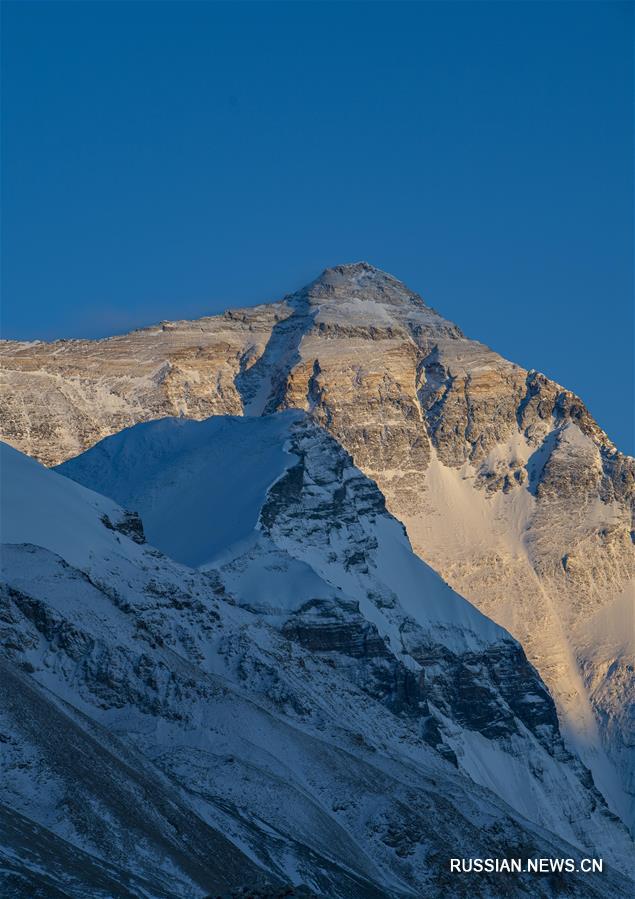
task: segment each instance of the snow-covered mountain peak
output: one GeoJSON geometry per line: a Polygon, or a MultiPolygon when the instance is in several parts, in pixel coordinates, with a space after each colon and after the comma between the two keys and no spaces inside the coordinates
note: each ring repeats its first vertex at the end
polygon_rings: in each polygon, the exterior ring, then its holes
{"type": "MultiPolygon", "coordinates": [[[[553,694],[566,738],[584,760],[614,811],[633,822],[627,803],[635,794],[632,758],[633,647],[616,625],[632,599],[635,461],[619,453],[575,395],[537,371],[524,369],[462,334],[396,279],[364,262],[328,268],[312,284],[280,301],[193,321],[176,321],[100,341],[0,342],[0,397],[2,434],[9,443],[49,465],[60,464],[131,424],[167,417],[258,416],[286,409],[303,409],[349,452],[356,467],[377,484],[391,513],[405,525],[414,551],[455,589],[519,640],[553,694]]],[[[302,574],[299,561],[291,574],[302,574]]]]}
{"type": "Polygon", "coordinates": [[[406,294],[416,296],[404,283],[391,274],[380,269],[363,260],[359,262],[336,265],[325,269],[312,284],[317,285],[329,285],[334,288],[340,288],[363,292],[368,289],[381,288],[392,294],[397,298],[406,294]]]}
{"type": "Polygon", "coordinates": [[[304,299],[310,306],[362,304],[367,307],[377,304],[388,307],[402,307],[407,310],[414,308],[425,310],[429,309],[421,297],[396,277],[366,262],[362,261],[353,263],[337,265],[326,269],[312,282],[293,295],[296,304],[304,299]]]}

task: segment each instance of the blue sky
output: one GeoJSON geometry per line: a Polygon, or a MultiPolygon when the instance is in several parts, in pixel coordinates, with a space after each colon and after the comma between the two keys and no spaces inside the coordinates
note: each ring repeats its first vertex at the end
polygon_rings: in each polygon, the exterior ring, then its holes
{"type": "Polygon", "coordinates": [[[465,331],[524,366],[538,368],[581,395],[621,449],[633,451],[633,97],[632,4],[604,2],[244,3],[21,3],[3,2],[3,145],[2,330],[5,337],[103,336],[164,318],[187,317],[277,298],[302,285],[330,264],[365,259],[401,278],[465,331]]]}

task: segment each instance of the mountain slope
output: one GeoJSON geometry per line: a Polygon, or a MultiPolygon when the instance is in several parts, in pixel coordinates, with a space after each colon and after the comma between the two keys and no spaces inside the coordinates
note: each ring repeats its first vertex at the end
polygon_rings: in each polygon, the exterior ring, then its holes
{"type": "Polygon", "coordinates": [[[313,284],[278,303],[191,322],[177,322],[102,341],[59,341],[53,344],[4,342],[0,348],[5,385],[0,396],[3,435],[10,443],[49,463],[61,461],[125,426],[167,414],[201,418],[220,412],[254,415],[294,406],[306,410],[351,453],[356,465],[379,484],[391,512],[406,525],[413,548],[455,588],[518,638],[554,695],[566,740],[582,755],[614,810],[631,823],[635,780],[631,758],[635,740],[632,712],[634,695],[632,640],[623,639],[633,628],[633,507],[635,463],[616,450],[577,397],[542,375],[515,365],[463,334],[396,279],[364,263],[327,269],[313,284]]]}
{"type": "MultiPolygon", "coordinates": [[[[402,526],[386,512],[384,501],[376,486],[358,471],[336,441],[297,412],[261,418],[210,419],[201,423],[170,419],[138,426],[107,439],[59,470],[83,484],[107,493],[124,505],[137,508],[148,523],[148,535],[164,551],[174,553],[181,545],[202,544],[209,531],[210,548],[216,544],[219,510],[228,510],[232,537],[237,530],[231,514],[246,507],[242,494],[252,496],[253,485],[235,476],[247,462],[256,482],[261,479],[258,457],[270,458],[273,443],[284,441],[285,455],[267,475],[272,481],[258,513],[253,506],[247,522],[251,530],[221,551],[210,552],[205,567],[216,569],[232,594],[254,611],[268,616],[288,635],[315,652],[334,647],[355,661],[345,662],[355,683],[417,722],[423,738],[457,766],[534,821],[576,842],[592,824],[594,799],[575,810],[568,797],[588,787],[587,777],[563,748],[551,699],[516,643],[449,588],[429,567],[413,554],[402,526]],[[163,514],[172,505],[189,509],[189,519],[163,514]],[[227,484],[232,483],[232,504],[225,503],[227,484]],[[571,821],[587,819],[579,835],[571,821]]],[[[592,843],[603,838],[594,832],[592,843]]]]}
{"type": "MultiPolygon", "coordinates": [[[[518,752],[525,765],[531,752],[536,804],[579,844],[626,864],[626,837],[559,741],[553,708],[535,673],[527,665],[524,685],[505,678],[500,662],[509,656],[514,675],[523,663],[522,651],[506,634],[457,597],[461,617],[441,607],[431,616],[427,651],[435,650],[427,709],[421,709],[425,688],[410,709],[396,674],[408,685],[406,658],[414,661],[422,628],[412,621],[399,655],[339,587],[313,570],[309,604],[292,589],[299,607],[275,606],[263,577],[264,597],[240,590],[245,552],[268,564],[268,583],[288,587],[285,565],[310,566],[290,556],[295,538],[311,551],[341,521],[347,527],[346,549],[356,531],[362,546],[372,545],[365,530],[382,517],[405,542],[400,526],[386,515],[377,488],[359,474],[336,443],[294,412],[274,419],[223,423],[254,437],[261,431],[264,457],[273,428],[289,438],[277,462],[279,474],[261,502],[259,528],[218,554],[212,570],[202,573],[179,565],[144,543],[139,521],[104,499],[5,447],[1,448],[3,546],[3,713],[2,801],[19,814],[11,828],[14,846],[28,839],[29,857],[9,866],[10,884],[35,882],[41,858],[62,868],[68,896],[84,895],[72,883],[121,882],[144,896],[199,896],[240,878],[307,883],[317,894],[332,897],[437,896],[449,887],[446,858],[489,854],[579,857],[581,850],[520,815],[488,789],[470,780],[439,742],[439,736],[460,751],[469,730],[498,752],[495,767],[518,752]],[[476,685],[484,720],[459,724],[457,697],[442,693],[454,665],[448,654],[462,655],[460,700],[476,685]],[[445,704],[437,734],[424,726],[434,703],[445,704]],[[91,550],[83,553],[69,531],[75,520],[91,550]],[[538,721],[522,705],[529,686],[540,717],[538,721]],[[61,840],[79,851],[66,863],[61,840]],[[540,797],[540,777],[551,794],[548,806],[540,797]],[[301,491],[295,458],[305,460],[301,491]],[[317,525],[301,533],[300,520],[317,525]],[[379,690],[388,671],[390,690],[379,690]],[[487,664],[488,648],[499,656],[487,664]],[[482,701],[495,690],[495,704],[482,701]],[[127,858],[123,873],[115,860],[127,858]]],[[[629,883],[607,870],[601,877],[566,877],[565,896],[628,896],[629,883]]],[[[407,623],[397,600],[381,595],[371,599],[379,624],[407,623]]],[[[554,883],[522,874],[513,880],[514,895],[552,896],[554,883]]],[[[494,895],[501,882],[495,874],[451,887],[460,895],[494,895]]],[[[369,559],[348,559],[360,585],[386,589],[369,559]]],[[[422,615],[432,586],[448,591],[431,572],[422,589],[422,615]]],[[[175,421],[175,436],[207,425],[175,421]]],[[[231,460],[242,441],[222,440],[231,460]]],[[[331,573],[342,567],[328,553],[324,563],[331,573]]],[[[163,437],[169,423],[157,423],[163,437]]]]}
{"type": "Polygon", "coordinates": [[[599,650],[585,637],[591,624],[620,615],[633,633],[634,567],[633,538],[635,463],[617,452],[577,397],[535,372],[527,372],[464,336],[397,280],[362,263],[326,271],[314,284],[288,299],[292,320],[312,322],[299,341],[293,365],[270,359],[268,380],[276,386],[265,406],[268,410],[288,406],[306,408],[350,451],[357,465],[377,481],[393,514],[404,522],[416,551],[489,616],[509,629],[520,641],[555,696],[566,737],[583,756],[616,811],[633,822],[633,643],[597,634],[599,650]]]}
{"type": "Polygon", "coordinates": [[[169,322],[105,340],[60,340],[53,343],[0,340],[0,419],[3,439],[47,465],[55,465],[96,443],[99,439],[138,422],[176,414],[200,419],[216,414],[241,414],[242,400],[234,382],[243,367],[263,352],[277,322],[287,313],[283,303],[233,311],[192,322],[169,322]]]}

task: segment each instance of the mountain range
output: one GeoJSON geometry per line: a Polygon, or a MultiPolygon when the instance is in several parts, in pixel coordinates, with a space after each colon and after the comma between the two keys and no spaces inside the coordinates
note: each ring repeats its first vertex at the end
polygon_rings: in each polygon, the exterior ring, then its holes
{"type": "Polygon", "coordinates": [[[364,262],[329,269],[310,285],[278,302],[188,322],[171,322],[100,341],[1,342],[3,605],[3,797],[8,821],[3,865],[13,896],[201,896],[251,885],[267,889],[303,883],[318,896],[630,895],[629,830],[633,825],[633,565],[635,462],[617,450],[577,397],[536,371],[526,371],[461,333],[400,281],[364,262]],[[600,878],[485,877],[461,881],[449,874],[449,856],[602,855],[610,869],[600,878]]]}

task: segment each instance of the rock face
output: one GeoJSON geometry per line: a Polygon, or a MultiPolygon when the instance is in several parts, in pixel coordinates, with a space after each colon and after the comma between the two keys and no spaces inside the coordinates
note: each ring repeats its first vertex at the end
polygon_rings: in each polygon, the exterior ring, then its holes
{"type": "Polygon", "coordinates": [[[56,465],[105,437],[137,422],[177,415],[202,419],[215,414],[241,414],[243,404],[234,382],[242,369],[263,352],[276,323],[285,312],[280,304],[233,311],[194,322],[170,322],[105,340],[61,340],[54,343],[0,341],[0,416],[3,439],[47,465],[56,465]]]}
{"type": "Polygon", "coordinates": [[[554,694],[567,738],[580,751],[616,810],[632,824],[634,784],[631,760],[635,739],[633,723],[633,635],[635,462],[617,451],[578,398],[543,376],[511,364],[481,344],[464,338],[456,326],[440,317],[399,281],[365,264],[329,269],[312,285],[287,299],[293,315],[275,330],[287,334],[287,349],[272,353],[267,365],[254,366],[240,379],[247,411],[258,412],[287,407],[305,408],[349,450],[358,466],[378,483],[390,509],[406,526],[415,550],[464,595],[518,638],[554,694]],[[254,409],[251,397],[267,384],[269,399],[254,409]]]}
{"type": "Polygon", "coordinates": [[[634,747],[632,629],[635,462],[617,451],[577,397],[537,372],[529,372],[466,337],[398,280],[364,263],[331,268],[306,288],[278,303],[190,323],[179,322],[106,340],[2,345],[4,376],[2,423],[5,440],[49,464],[68,458],[128,424],[170,414],[204,417],[217,412],[258,415],[286,408],[304,408],[348,450],[357,466],[378,483],[390,511],[404,523],[415,551],[462,593],[519,640],[554,696],[566,741],[582,756],[614,810],[632,824],[634,784],[630,756],[634,747]]]}
{"type": "MultiPolygon", "coordinates": [[[[137,498],[151,509],[157,488],[188,497],[191,531],[206,530],[216,551],[203,570],[184,567],[144,541],[115,502],[45,468],[7,447],[1,447],[3,540],[1,589],[0,798],[8,809],[2,870],[4,895],[179,897],[240,894],[245,883],[258,895],[284,895],[286,883],[330,899],[502,895],[500,874],[462,880],[448,874],[449,857],[570,857],[597,854],[626,871],[630,841],[582,766],[563,746],[553,702],[516,641],[455,593],[411,551],[402,526],[387,512],[377,485],[362,475],[336,441],[298,412],[268,418],[157,422],[116,435],[76,461],[75,475],[98,472],[118,492],[134,481],[135,468],[147,474],[137,498]],[[254,494],[247,476],[234,507],[243,518],[229,546],[217,545],[213,524],[229,470],[247,457],[274,481],[254,494]],[[220,429],[225,455],[224,470],[197,464],[220,429]],[[126,457],[126,469],[105,463],[126,457]]],[[[503,885],[513,896],[630,896],[633,884],[611,868],[598,877],[539,878],[521,873],[503,885]]]]}

